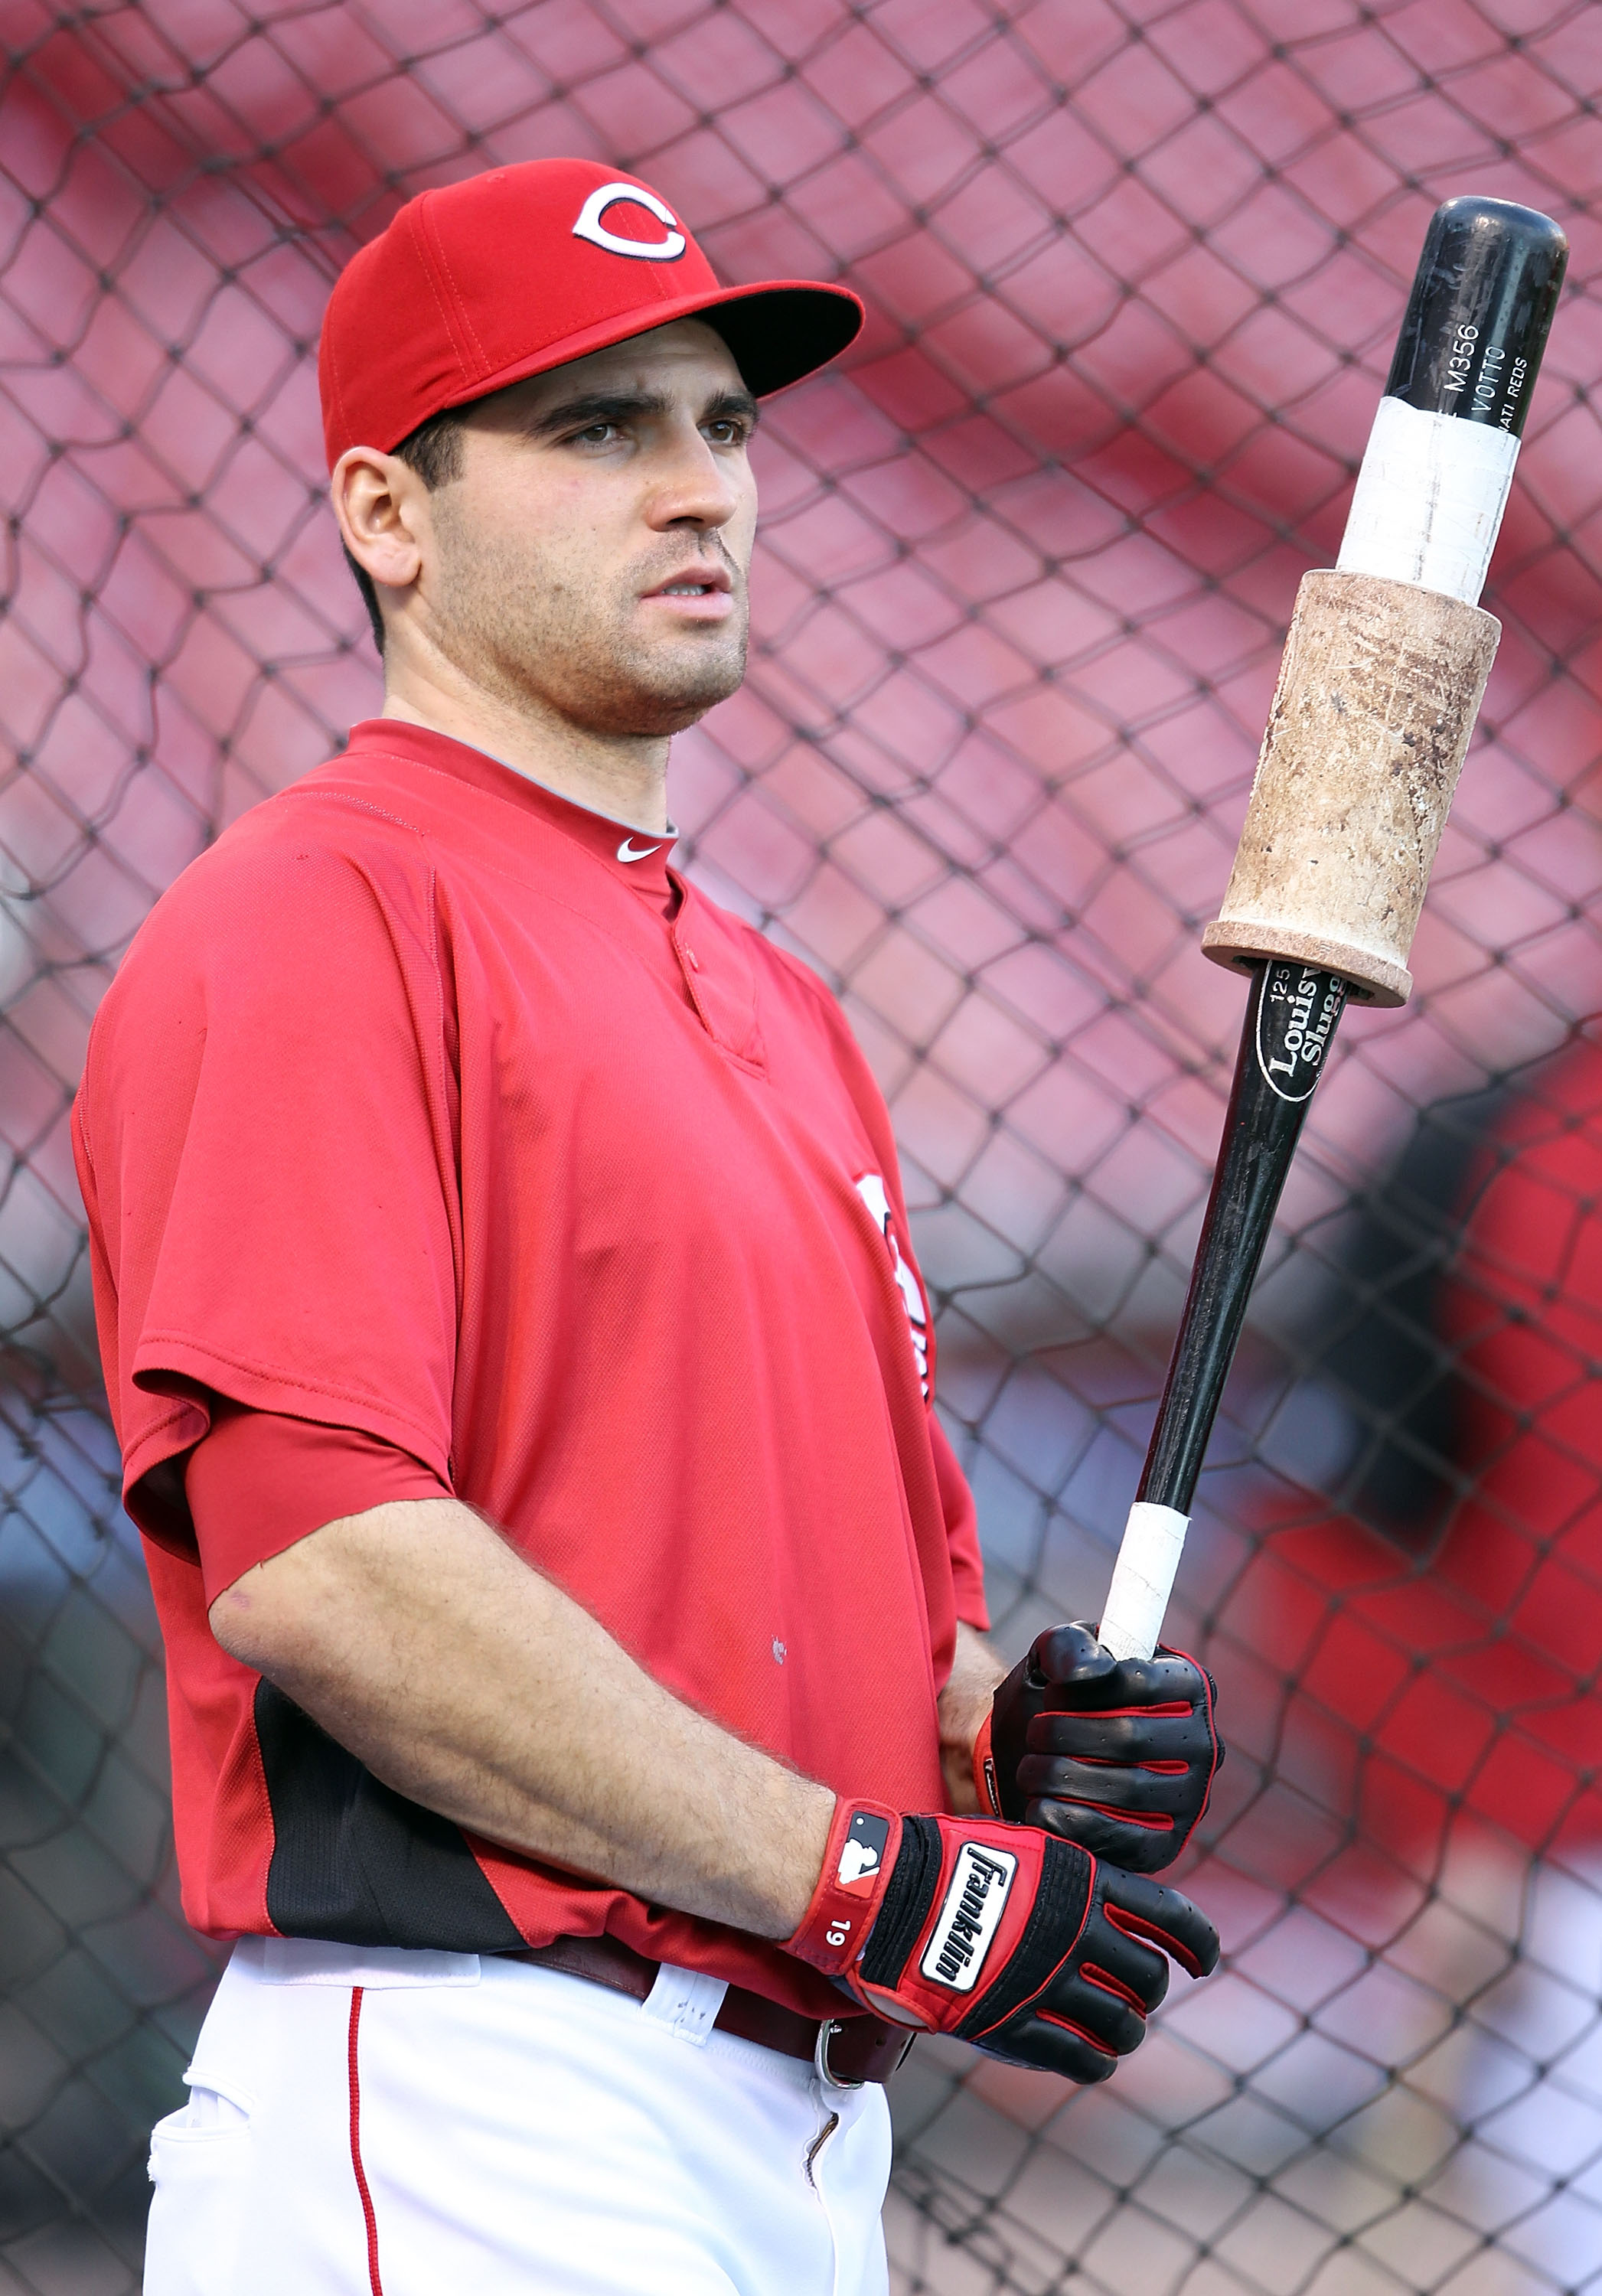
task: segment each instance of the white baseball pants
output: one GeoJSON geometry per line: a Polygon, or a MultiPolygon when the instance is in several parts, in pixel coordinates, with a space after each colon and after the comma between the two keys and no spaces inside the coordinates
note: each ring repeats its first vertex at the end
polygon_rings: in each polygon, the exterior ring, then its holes
{"type": "Polygon", "coordinates": [[[885,2296],[887,2276],[880,2216],[890,2166],[889,2114],[882,2087],[834,2090],[802,2062],[712,2030],[722,1984],[667,1965],[645,2005],[585,1980],[526,1964],[465,1955],[354,1949],[308,1941],[248,1939],[237,1946],[196,2046],[188,2104],[153,2130],[145,2296],[885,2296]]]}

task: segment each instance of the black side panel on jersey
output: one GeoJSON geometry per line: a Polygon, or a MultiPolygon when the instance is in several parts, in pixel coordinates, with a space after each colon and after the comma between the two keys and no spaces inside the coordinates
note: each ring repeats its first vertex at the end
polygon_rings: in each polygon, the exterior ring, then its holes
{"type": "Polygon", "coordinates": [[[280,1691],[263,1679],[254,1696],[254,1718],[273,1819],[275,1845],[267,1875],[267,1910],[279,1933],[356,1945],[483,1952],[513,1951],[524,1943],[456,1825],[384,1786],[280,1691]]]}

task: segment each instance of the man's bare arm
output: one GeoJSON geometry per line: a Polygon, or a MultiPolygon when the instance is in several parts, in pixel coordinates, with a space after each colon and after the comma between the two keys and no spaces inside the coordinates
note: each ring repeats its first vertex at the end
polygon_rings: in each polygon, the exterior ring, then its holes
{"type": "Polygon", "coordinates": [[[941,1758],[950,1808],[956,1815],[975,1815],[981,1807],[973,1771],[973,1748],[982,1721],[990,1710],[994,1690],[1008,1672],[1006,1665],[982,1635],[965,1622],[958,1621],[951,1673],[940,1698],[938,1708],[941,1758]]]}
{"type": "Polygon", "coordinates": [[[223,1649],[273,1682],[386,1784],[489,1840],[626,1888],[645,1899],[777,1939],[800,1924],[820,1868],[835,1796],[727,1733],[671,1695],[634,1662],[589,1614],[526,1563],[467,1506],[441,1499],[395,1502],[327,1525],[246,1574],[211,1604],[210,1626],[223,1649]]]}

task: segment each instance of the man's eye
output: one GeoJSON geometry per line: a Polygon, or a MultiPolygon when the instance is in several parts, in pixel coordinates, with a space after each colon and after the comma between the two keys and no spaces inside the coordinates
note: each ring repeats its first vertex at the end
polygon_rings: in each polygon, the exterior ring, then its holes
{"type": "Polygon", "coordinates": [[[735,445],[742,442],[745,435],[745,425],[739,418],[730,417],[718,419],[704,426],[706,433],[717,444],[735,445]]]}
{"type": "Polygon", "coordinates": [[[616,435],[617,424],[607,421],[592,423],[575,436],[579,442],[600,445],[607,443],[616,435]]]}

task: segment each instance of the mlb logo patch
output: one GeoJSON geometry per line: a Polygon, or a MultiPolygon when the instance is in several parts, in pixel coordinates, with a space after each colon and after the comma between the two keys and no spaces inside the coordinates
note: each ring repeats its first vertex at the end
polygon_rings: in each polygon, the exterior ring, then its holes
{"type": "Polygon", "coordinates": [[[857,1896],[870,1894],[880,1875],[891,1829],[888,1819],[860,1811],[853,1818],[839,1859],[836,1878],[838,1887],[857,1896]]]}

